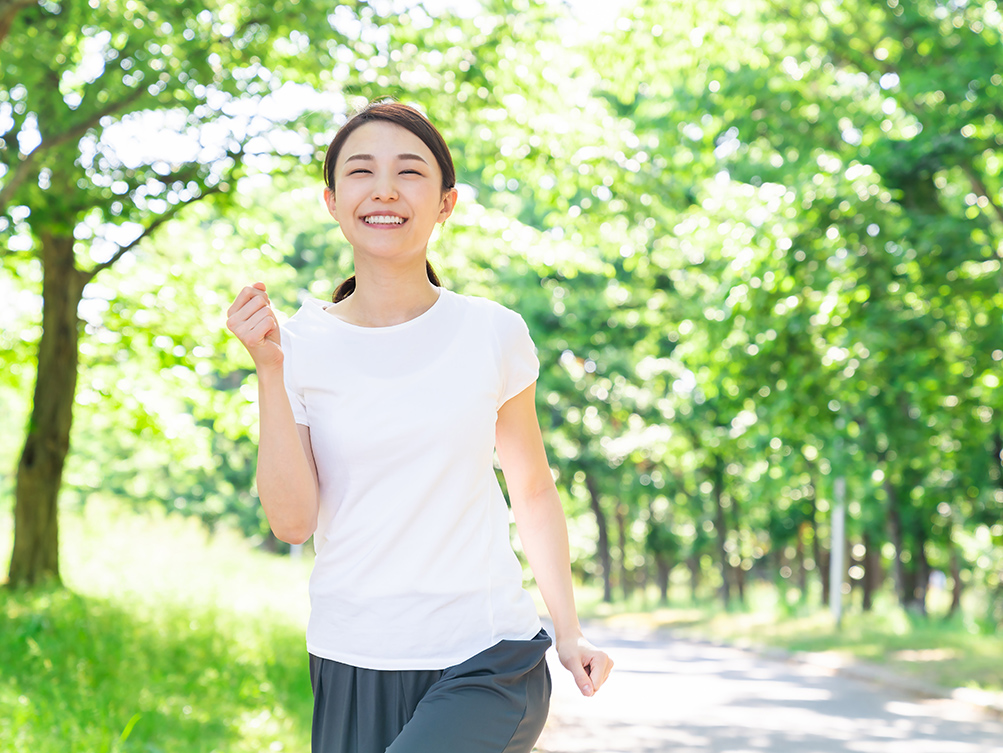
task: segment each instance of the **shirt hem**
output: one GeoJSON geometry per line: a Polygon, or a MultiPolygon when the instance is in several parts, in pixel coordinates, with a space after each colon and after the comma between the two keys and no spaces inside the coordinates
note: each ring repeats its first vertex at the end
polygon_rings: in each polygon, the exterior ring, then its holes
{"type": "Polygon", "coordinates": [[[458,665],[506,640],[528,641],[533,639],[543,628],[539,616],[535,620],[535,627],[528,625],[524,634],[511,637],[497,638],[488,644],[470,654],[460,653],[453,655],[419,659],[403,658],[371,657],[336,651],[329,651],[307,640],[306,645],[308,653],[317,657],[361,669],[384,671],[441,671],[458,665]]]}

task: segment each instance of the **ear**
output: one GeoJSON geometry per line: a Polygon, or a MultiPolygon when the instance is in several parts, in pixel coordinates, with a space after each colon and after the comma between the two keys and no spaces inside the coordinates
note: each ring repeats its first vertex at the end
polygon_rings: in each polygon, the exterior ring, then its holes
{"type": "Polygon", "coordinates": [[[455,207],[458,197],[458,190],[454,187],[445,193],[442,202],[437,222],[444,222],[452,213],[455,207]]]}
{"type": "Polygon", "coordinates": [[[336,214],[336,202],[335,191],[330,188],[325,188],[323,195],[325,204],[331,216],[337,219],[336,214]]]}

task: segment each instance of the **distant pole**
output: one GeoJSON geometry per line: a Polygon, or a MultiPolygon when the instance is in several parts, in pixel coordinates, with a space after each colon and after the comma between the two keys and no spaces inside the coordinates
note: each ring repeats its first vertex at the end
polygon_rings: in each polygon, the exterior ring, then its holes
{"type": "Polygon", "coordinates": [[[841,627],[845,541],[845,499],[846,481],[844,476],[840,475],[834,481],[834,505],[832,509],[831,528],[830,577],[830,610],[837,627],[841,627]]]}

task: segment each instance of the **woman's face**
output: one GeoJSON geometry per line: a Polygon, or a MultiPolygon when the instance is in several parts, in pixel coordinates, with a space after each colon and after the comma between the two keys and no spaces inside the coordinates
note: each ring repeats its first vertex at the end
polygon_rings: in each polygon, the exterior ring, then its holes
{"type": "Polygon", "coordinates": [[[442,192],[442,174],[433,154],[420,138],[404,128],[384,121],[374,121],[361,126],[351,133],[343,145],[334,168],[334,190],[325,189],[325,199],[330,212],[357,253],[361,252],[385,258],[424,254],[431,233],[436,223],[443,221],[451,214],[456,198],[456,189],[442,192]]]}

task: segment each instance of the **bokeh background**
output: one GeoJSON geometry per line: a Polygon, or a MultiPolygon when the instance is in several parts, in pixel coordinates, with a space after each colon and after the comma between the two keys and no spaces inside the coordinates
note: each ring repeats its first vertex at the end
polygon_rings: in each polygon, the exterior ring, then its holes
{"type": "Polygon", "coordinates": [[[846,511],[839,588],[845,613],[887,636],[929,632],[954,683],[999,689],[1003,601],[1003,14],[994,0],[725,0],[385,2],[94,0],[7,0],[0,5],[0,550],[13,589],[2,593],[0,703],[16,712],[0,725],[0,746],[28,750],[283,750],[306,740],[310,699],[296,663],[309,551],[294,551],[271,536],[255,496],[256,390],[252,363],[224,326],[226,309],[243,284],[263,280],[281,317],[292,315],[305,295],[326,298],[351,270],[351,252],[321,204],[323,149],[347,115],[370,100],[391,96],[428,112],[451,146],[461,184],[458,211],[431,243],[429,257],[448,288],[497,300],[523,313],[540,352],[539,413],[572,535],[573,569],[595,613],[681,604],[808,619],[815,629],[839,633],[828,618],[834,511],[846,511]],[[114,683],[128,668],[162,673],[163,685],[114,683]]]}

